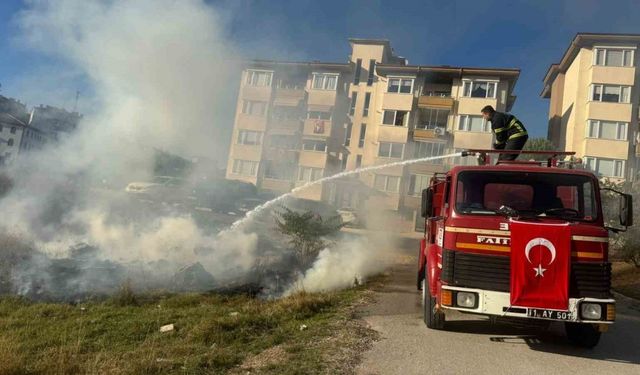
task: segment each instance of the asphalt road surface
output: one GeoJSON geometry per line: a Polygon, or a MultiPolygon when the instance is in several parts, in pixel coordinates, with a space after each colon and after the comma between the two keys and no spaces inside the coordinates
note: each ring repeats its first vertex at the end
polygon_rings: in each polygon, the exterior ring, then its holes
{"type": "Polygon", "coordinates": [[[357,374],[582,374],[640,374],[640,301],[618,298],[617,321],[601,338],[599,345],[592,349],[577,348],[567,342],[562,325],[554,325],[548,330],[525,329],[498,323],[494,324],[482,316],[457,313],[447,315],[447,331],[429,330],[422,321],[421,294],[415,289],[416,272],[414,263],[406,259],[405,264],[398,265],[391,270],[391,280],[383,289],[377,292],[377,302],[365,307],[362,313],[366,322],[382,336],[372,349],[364,354],[363,363],[358,367],[357,374]]]}

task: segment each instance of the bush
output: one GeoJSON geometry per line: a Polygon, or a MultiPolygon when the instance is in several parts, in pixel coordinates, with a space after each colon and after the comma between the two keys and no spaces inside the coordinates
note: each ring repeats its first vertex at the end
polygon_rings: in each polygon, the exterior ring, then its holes
{"type": "MultiPolygon", "coordinates": [[[[640,268],[640,231],[632,227],[627,231],[612,235],[610,243],[611,249],[618,258],[628,263],[640,268]]],[[[606,179],[601,184],[603,188],[610,188],[627,193],[632,195],[634,204],[633,211],[634,220],[637,222],[640,218],[640,182],[630,183],[619,183],[606,179]]],[[[601,194],[602,196],[603,212],[605,220],[605,225],[616,227],[618,223],[617,218],[619,199],[618,195],[606,191],[601,194]]]]}
{"type": "Polygon", "coordinates": [[[126,280],[120,287],[118,291],[112,298],[112,302],[117,306],[123,307],[126,306],[139,306],[138,300],[135,294],[130,280],[126,280]]]}
{"type": "Polygon", "coordinates": [[[308,268],[321,250],[329,245],[324,238],[339,231],[344,225],[339,215],[323,219],[321,215],[312,211],[308,211],[300,213],[283,206],[283,211],[277,214],[276,222],[278,231],[288,237],[291,246],[298,262],[298,265],[302,271],[308,268]]]}

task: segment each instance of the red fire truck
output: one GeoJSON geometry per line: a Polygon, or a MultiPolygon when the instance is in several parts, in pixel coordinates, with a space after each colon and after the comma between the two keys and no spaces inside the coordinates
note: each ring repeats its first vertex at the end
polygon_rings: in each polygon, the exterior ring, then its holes
{"type": "Polygon", "coordinates": [[[562,152],[531,152],[548,158],[543,162],[502,162],[492,165],[491,156],[509,151],[483,150],[466,150],[461,156],[476,156],[479,162],[477,166],[456,166],[445,174],[434,176],[429,187],[422,192],[422,215],[425,219],[425,230],[419,253],[418,289],[423,290],[424,320],[429,329],[446,329],[445,318],[453,310],[524,322],[532,318],[538,322],[563,321],[569,341],[577,345],[591,347],[597,345],[600,336],[615,319],[615,301],[610,291],[611,267],[608,258],[608,231],[623,231],[632,224],[632,199],[630,195],[608,189],[607,196],[619,200],[619,226],[609,227],[603,213],[598,179],[592,172],[576,167],[576,163],[559,160],[574,153],[562,152]]]}

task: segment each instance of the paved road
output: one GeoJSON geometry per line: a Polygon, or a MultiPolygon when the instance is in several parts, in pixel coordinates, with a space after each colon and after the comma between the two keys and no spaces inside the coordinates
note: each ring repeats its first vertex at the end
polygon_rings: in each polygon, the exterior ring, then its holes
{"type": "Polygon", "coordinates": [[[420,295],[415,288],[415,266],[408,260],[392,269],[391,280],[377,295],[377,302],[366,307],[363,312],[365,321],[381,334],[381,338],[366,354],[356,373],[361,374],[541,374],[640,374],[640,303],[632,300],[619,300],[616,324],[602,337],[598,346],[591,350],[572,347],[565,338],[561,325],[542,332],[498,324],[493,325],[484,317],[458,313],[447,317],[447,331],[428,330],[422,320],[420,295]]]}

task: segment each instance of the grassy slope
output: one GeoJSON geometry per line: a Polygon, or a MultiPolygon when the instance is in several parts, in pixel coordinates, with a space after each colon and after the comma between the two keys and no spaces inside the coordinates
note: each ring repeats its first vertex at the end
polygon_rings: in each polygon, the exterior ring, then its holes
{"type": "Polygon", "coordinates": [[[355,305],[368,295],[367,289],[360,287],[340,292],[316,294],[300,294],[274,301],[262,301],[245,297],[225,297],[213,295],[185,295],[154,297],[135,303],[129,297],[80,305],[32,303],[14,298],[0,299],[0,374],[49,373],[151,374],[156,373],[216,373],[253,371],[278,374],[343,373],[352,370],[354,354],[373,334],[353,317],[355,305]],[[159,333],[159,326],[175,323],[175,332],[159,333]],[[299,329],[304,324],[309,328],[299,329]]]}

